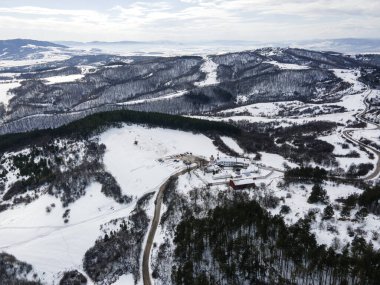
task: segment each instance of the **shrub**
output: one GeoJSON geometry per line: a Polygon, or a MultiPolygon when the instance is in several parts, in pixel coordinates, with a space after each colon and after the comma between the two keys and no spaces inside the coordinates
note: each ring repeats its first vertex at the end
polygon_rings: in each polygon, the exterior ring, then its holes
{"type": "Polygon", "coordinates": [[[281,207],[280,214],[287,214],[291,212],[291,210],[289,206],[287,205],[282,205],[281,207]]]}

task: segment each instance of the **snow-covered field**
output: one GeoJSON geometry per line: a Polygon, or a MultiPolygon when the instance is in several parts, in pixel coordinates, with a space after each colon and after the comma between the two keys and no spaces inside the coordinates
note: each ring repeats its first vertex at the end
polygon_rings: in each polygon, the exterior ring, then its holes
{"type": "Polygon", "coordinates": [[[197,85],[201,87],[209,85],[213,85],[218,83],[219,82],[217,79],[217,72],[218,64],[212,61],[212,59],[208,57],[205,57],[205,62],[202,66],[201,68],[202,72],[206,73],[206,79],[203,81],[196,84],[197,85]]]}
{"type": "Polygon", "coordinates": [[[355,120],[354,119],[353,115],[357,112],[343,112],[345,113],[340,113],[321,115],[314,117],[308,117],[290,118],[286,117],[278,118],[272,118],[256,116],[244,115],[234,115],[226,117],[226,116],[221,117],[219,116],[193,116],[191,117],[202,119],[214,121],[218,121],[229,122],[230,120],[236,122],[244,122],[244,121],[252,123],[262,122],[265,123],[270,123],[274,122],[279,123],[284,127],[289,126],[294,124],[299,125],[305,124],[309,122],[322,121],[328,121],[337,122],[345,124],[349,121],[355,120]]]}
{"type": "Polygon", "coordinates": [[[353,116],[357,113],[364,110],[365,106],[363,100],[367,92],[356,94],[350,94],[343,96],[340,101],[335,103],[319,104],[304,103],[299,101],[276,102],[272,103],[258,103],[226,110],[220,112],[220,114],[227,115],[229,117],[205,117],[214,120],[222,120],[226,121],[231,120],[235,121],[266,122],[273,122],[283,120],[290,123],[301,124],[307,122],[320,120],[340,122],[345,123],[349,120],[353,120],[353,116]],[[346,112],[327,114],[329,113],[316,116],[313,113],[309,114],[304,114],[300,116],[282,116],[281,113],[291,108],[292,112],[296,109],[300,110],[310,108],[322,109],[331,106],[331,105],[344,107],[347,111],[346,112]]]}
{"type": "Polygon", "coordinates": [[[86,195],[78,200],[70,206],[70,220],[66,225],[62,216],[66,210],[62,205],[59,199],[46,194],[26,206],[20,205],[11,210],[0,213],[0,250],[14,255],[19,259],[32,264],[39,277],[47,284],[52,284],[61,277],[62,271],[73,269],[82,269],[82,260],[86,251],[92,246],[100,234],[99,226],[110,220],[127,216],[133,208],[131,204],[126,206],[115,203],[113,199],[105,197],[100,191],[101,185],[94,182],[86,191],[86,195]],[[47,212],[46,207],[51,207],[51,213],[47,212]]]}
{"type": "Polygon", "coordinates": [[[225,145],[226,145],[232,150],[239,154],[244,154],[244,151],[238,144],[235,140],[229,137],[223,136],[221,136],[221,139],[225,145]]]}
{"type": "Polygon", "coordinates": [[[361,150],[358,146],[347,143],[345,139],[341,135],[340,133],[336,133],[326,136],[319,137],[319,139],[327,142],[333,145],[334,149],[333,153],[338,156],[347,155],[353,151],[357,152],[361,157],[335,157],[339,164],[339,167],[347,171],[351,165],[351,164],[356,163],[354,164],[366,163],[370,162],[374,163],[374,161],[369,160],[368,154],[364,151],[361,150]],[[343,144],[348,145],[348,148],[343,148],[343,144]]]}
{"type": "Polygon", "coordinates": [[[130,126],[126,125],[122,128],[109,130],[100,136],[100,143],[106,144],[107,150],[104,158],[104,162],[108,171],[116,178],[125,194],[140,196],[146,193],[153,191],[172,174],[183,168],[183,163],[174,159],[164,159],[182,153],[190,152],[194,155],[201,156],[208,158],[212,155],[216,156],[218,151],[210,139],[205,136],[181,131],[172,130],[157,128],[149,128],[141,126],[132,125],[130,126]],[[138,144],[134,145],[135,139],[138,144]],[[163,158],[163,162],[158,161],[163,158]]]}
{"type": "Polygon", "coordinates": [[[265,166],[280,170],[282,171],[285,170],[285,165],[289,166],[290,167],[298,167],[298,165],[287,160],[281,156],[277,154],[275,154],[264,152],[260,152],[261,156],[261,160],[260,163],[261,163],[265,166]]]}
{"type": "Polygon", "coordinates": [[[353,132],[352,133],[352,137],[358,140],[362,139],[360,138],[365,138],[374,142],[378,144],[380,144],[380,133],[379,129],[369,129],[365,130],[356,130],[353,132]]]}
{"type": "MultiPolygon", "coordinates": [[[[121,205],[110,198],[105,197],[100,191],[101,185],[93,182],[88,188],[85,195],[69,206],[70,212],[69,222],[65,223],[62,216],[67,209],[62,207],[60,200],[47,194],[42,194],[38,199],[27,205],[18,205],[11,209],[0,213],[0,250],[14,255],[19,259],[32,264],[38,274],[46,284],[54,284],[65,270],[76,269],[82,270],[82,260],[85,253],[94,243],[97,238],[101,235],[100,226],[114,219],[128,216],[135,204],[121,205]],[[50,212],[46,211],[47,207],[51,208],[50,212]]],[[[185,167],[182,161],[175,162],[170,156],[187,152],[206,157],[217,154],[217,150],[210,139],[204,136],[186,132],[132,125],[125,125],[124,127],[109,130],[99,136],[100,143],[104,143],[107,148],[104,159],[107,170],[114,176],[121,187],[124,194],[139,197],[148,192],[156,191],[161,184],[173,173],[185,167]]],[[[129,284],[130,276],[125,276],[120,279],[118,284],[129,284]]]]}
{"type": "Polygon", "coordinates": [[[74,81],[82,79],[84,76],[84,74],[72,74],[74,75],[60,76],[56,76],[52,77],[44,78],[44,80],[47,80],[48,84],[62,83],[69,82],[74,82],[74,81]]]}
{"type": "MultiPolygon", "coordinates": [[[[136,285],[134,281],[134,279],[132,275],[130,274],[126,275],[124,275],[120,277],[117,281],[112,284],[114,285],[136,285]]],[[[140,284],[139,282],[138,284],[140,284]]]]}
{"type": "Polygon", "coordinates": [[[331,71],[333,71],[336,77],[340,78],[344,81],[349,83],[352,84],[352,88],[351,86],[352,91],[360,92],[361,91],[367,87],[357,79],[360,77],[360,71],[356,70],[338,69],[334,69],[331,71]]]}
{"type": "Polygon", "coordinates": [[[10,94],[9,90],[16,88],[20,86],[20,83],[18,82],[4,82],[0,81],[0,103],[2,103],[6,106],[7,106],[9,101],[12,97],[12,94],[10,94]]]}
{"type": "Polygon", "coordinates": [[[59,61],[68,59],[72,56],[66,54],[61,50],[52,48],[52,51],[41,52],[38,54],[43,56],[42,57],[37,59],[31,58],[19,60],[0,60],[0,69],[3,67],[14,67],[25,66],[34,65],[51,62],[55,61],[59,61]]]}
{"type": "Polygon", "coordinates": [[[150,99],[143,99],[127,101],[128,102],[117,103],[117,105],[136,105],[144,103],[161,101],[162,100],[172,99],[173,98],[180,97],[186,94],[186,91],[179,91],[174,93],[159,97],[150,99]]]}
{"type": "Polygon", "coordinates": [[[268,63],[276,66],[280,68],[281,69],[298,70],[302,70],[309,69],[309,67],[307,66],[300,65],[296,64],[282,63],[280,63],[276,61],[267,61],[262,63],[268,63]]]}

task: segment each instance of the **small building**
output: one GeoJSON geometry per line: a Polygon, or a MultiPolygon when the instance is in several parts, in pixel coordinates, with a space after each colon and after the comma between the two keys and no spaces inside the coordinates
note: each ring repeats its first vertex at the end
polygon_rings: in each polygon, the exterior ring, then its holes
{"type": "Polygon", "coordinates": [[[208,173],[215,173],[219,172],[220,168],[220,167],[214,164],[212,164],[205,168],[205,172],[208,173]]]}
{"type": "Polygon", "coordinates": [[[232,180],[230,180],[229,185],[232,189],[237,190],[241,190],[251,188],[256,188],[256,184],[255,184],[253,179],[251,177],[250,179],[232,180]]]}

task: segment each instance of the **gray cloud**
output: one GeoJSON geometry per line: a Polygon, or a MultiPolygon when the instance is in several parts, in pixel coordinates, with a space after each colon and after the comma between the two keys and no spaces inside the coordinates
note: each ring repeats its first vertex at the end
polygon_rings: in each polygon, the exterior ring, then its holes
{"type": "Polygon", "coordinates": [[[161,39],[182,40],[200,40],[233,39],[271,41],[280,40],[341,37],[380,37],[380,2],[371,0],[354,1],[350,0],[284,0],[280,1],[268,0],[204,0],[128,1],[128,5],[121,1],[112,1],[112,6],[102,10],[93,8],[93,1],[89,1],[88,9],[77,9],[74,4],[67,4],[64,9],[46,5],[32,6],[0,6],[0,36],[4,38],[25,37],[52,40],[157,40],[161,39]]]}

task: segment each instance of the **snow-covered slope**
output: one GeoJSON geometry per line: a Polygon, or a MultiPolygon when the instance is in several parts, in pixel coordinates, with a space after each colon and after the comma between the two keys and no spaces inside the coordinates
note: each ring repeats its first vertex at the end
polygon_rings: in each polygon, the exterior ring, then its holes
{"type": "Polygon", "coordinates": [[[149,128],[141,126],[126,126],[119,129],[113,129],[102,134],[99,141],[107,146],[108,151],[105,153],[104,162],[108,171],[116,178],[124,192],[130,194],[137,196],[141,196],[146,193],[156,190],[160,184],[164,182],[172,173],[176,172],[183,167],[183,162],[176,159],[176,155],[182,154],[189,152],[202,157],[209,158],[212,154],[215,158],[218,152],[210,139],[202,135],[197,135],[185,132],[158,128],[149,128]]]}
{"type": "MultiPolygon", "coordinates": [[[[113,220],[127,217],[133,209],[138,198],[149,192],[157,191],[160,185],[173,173],[186,167],[182,160],[177,160],[177,155],[188,153],[203,157],[216,156],[218,151],[210,139],[203,135],[192,134],[187,132],[133,125],[124,125],[123,127],[111,129],[100,135],[98,141],[106,146],[106,151],[104,157],[105,168],[115,177],[124,195],[136,197],[131,204],[117,204],[114,199],[105,196],[101,191],[101,185],[95,181],[85,189],[85,195],[67,207],[63,207],[59,199],[43,191],[37,199],[28,204],[19,204],[0,213],[0,251],[5,251],[32,265],[44,284],[57,284],[65,271],[77,269],[83,273],[83,257],[86,252],[102,234],[101,226],[113,220]]],[[[130,277],[118,280],[119,284],[126,284],[130,277]]],[[[147,214],[152,217],[152,212],[147,214]]]]}

